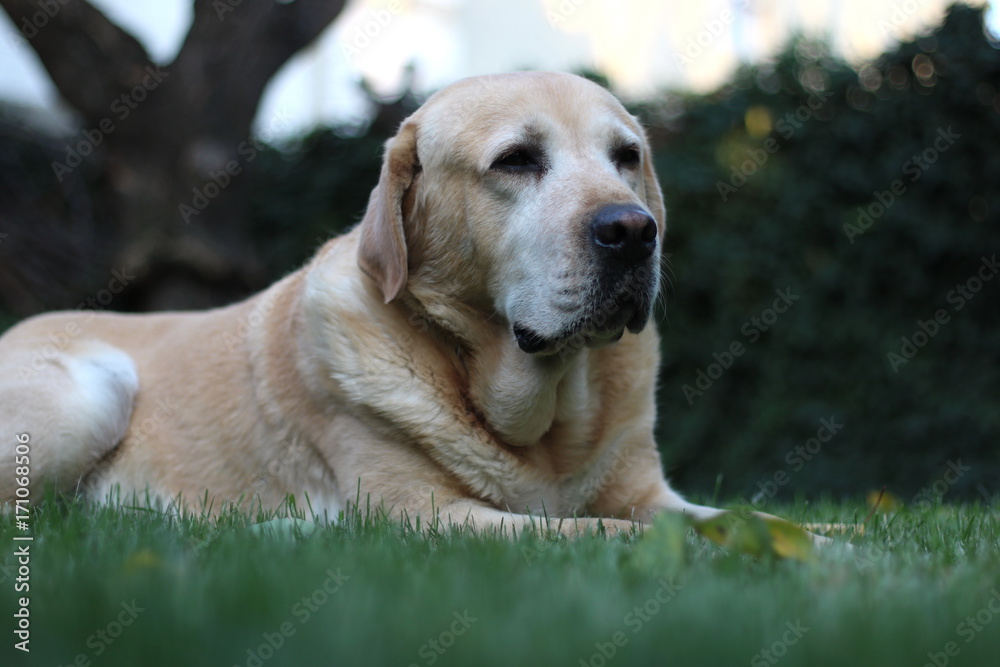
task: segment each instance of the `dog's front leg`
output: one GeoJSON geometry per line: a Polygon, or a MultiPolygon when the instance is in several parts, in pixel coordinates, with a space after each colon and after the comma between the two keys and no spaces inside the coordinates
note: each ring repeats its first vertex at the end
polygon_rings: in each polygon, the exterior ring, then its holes
{"type": "Polygon", "coordinates": [[[436,513],[436,520],[440,526],[446,528],[452,526],[471,529],[479,533],[493,533],[512,538],[516,538],[526,533],[550,534],[556,533],[571,537],[604,534],[609,536],[633,534],[639,530],[640,524],[625,519],[585,517],[558,518],[515,513],[498,509],[472,499],[462,499],[453,501],[440,508],[436,513]]]}

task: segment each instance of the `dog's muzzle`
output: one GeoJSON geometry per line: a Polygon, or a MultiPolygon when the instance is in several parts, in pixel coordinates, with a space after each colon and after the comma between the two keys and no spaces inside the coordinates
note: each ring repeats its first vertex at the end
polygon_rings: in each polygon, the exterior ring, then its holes
{"type": "Polygon", "coordinates": [[[636,205],[613,204],[603,207],[594,214],[588,229],[588,240],[593,270],[592,283],[588,289],[587,307],[582,309],[573,320],[554,333],[544,334],[523,322],[513,322],[513,334],[520,349],[529,354],[558,352],[586,347],[598,347],[619,341],[626,329],[633,333],[641,332],[649,320],[658,284],[657,246],[658,232],[656,222],[648,212],[636,205]]]}

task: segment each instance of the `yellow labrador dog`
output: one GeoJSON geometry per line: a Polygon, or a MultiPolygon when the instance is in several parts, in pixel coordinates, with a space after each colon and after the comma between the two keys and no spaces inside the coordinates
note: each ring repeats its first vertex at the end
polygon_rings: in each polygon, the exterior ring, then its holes
{"type": "Polygon", "coordinates": [[[80,311],[50,314],[25,321],[0,337],[0,499],[8,501],[49,484],[101,501],[129,498],[197,511],[206,499],[216,510],[230,502],[274,508],[290,497],[330,517],[359,498],[399,515],[473,526],[523,529],[541,516],[577,519],[560,523],[565,533],[593,530],[600,519],[611,531],[624,530],[666,509],[707,517],[719,511],[687,502],[667,485],[653,436],[659,340],[649,318],[659,287],[666,214],[643,129],[610,93],[583,78],[567,74],[521,73],[466,79],[433,95],[387,144],[381,175],[363,220],[352,232],[328,242],[308,265],[245,302],[206,312],[129,315],[80,311]],[[26,455],[30,464],[15,469],[16,451],[26,455]]]}

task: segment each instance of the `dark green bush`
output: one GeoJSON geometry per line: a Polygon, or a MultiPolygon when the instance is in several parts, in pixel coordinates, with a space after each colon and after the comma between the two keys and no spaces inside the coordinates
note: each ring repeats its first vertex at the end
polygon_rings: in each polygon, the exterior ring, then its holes
{"type": "Polygon", "coordinates": [[[250,223],[262,257],[275,278],[299,266],[324,242],[360,221],[366,207],[371,190],[378,181],[383,144],[388,137],[374,135],[346,136],[330,128],[309,133],[292,151],[269,150],[264,152],[250,175],[253,180],[250,223]]]}
{"type": "Polygon", "coordinates": [[[674,285],[669,291],[661,378],[659,434],[669,471],[682,488],[710,491],[720,473],[725,494],[857,492],[887,484],[907,499],[945,476],[952,461],[972,468],[947,487],[951,494],[995,493],[1000,471],[1000,377],[1000,278],[986,282],[971,301],[951,292],[1000,251],[1000,149],[1000,52],[984,35],[980,10],[955,6],[943,27],[886,55],[858,73],[827,54],[820,44],[798,39],[772,66],[746,68],[718,94],[642,109],[652,121],[667,114],[672,119],[656,129],[658,169],[670,211],[669,247],[674,285]],[[749,321],[774,305],[775,290],[790,288],[799,298],[752,344],[759,328],[749,321]],[[890,357],[941,308],[943,322],[910,361],[890,357]],[[811,461],[794,451],[816,435],[822,418],[833,418],[844,427],[827,443],[809,443],[811,461]],[[684,392],[685,384],[696,389],[699,371],[723,371],[702,395],[684,392]],[[725,353],[735,340],[746,350],[724,371],[725,353]],[[867,209],[876,215],[860,235],[859,214],[867,209]],[[733,175],[733,165],[749,174],[742,185],[733,175]],[[927,151],[927,163],[912,158],[927,151]]]}

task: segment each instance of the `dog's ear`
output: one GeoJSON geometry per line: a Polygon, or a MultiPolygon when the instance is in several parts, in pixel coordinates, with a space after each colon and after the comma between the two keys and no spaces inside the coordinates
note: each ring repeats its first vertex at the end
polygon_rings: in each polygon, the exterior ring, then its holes
{"type": "Polygon", "coordinates": [[[403,200],[412,183],[419,164],[417,155],[416,126],[413,122],[405,122],[395,137],[387,142],[379,183],[371,195],[366,213],[362,221],[358,251],[358,263],[361,269],[379,285],[386,304],[398,297],[405,287],[408,277],[408,255],[403,216],[403,200]]]}
{"type": "Polygon", "coordinates": [[[650,212],[653,216],[661,230],[665,233],[666,223],[666,212],[661,191],[654,168],[652,152],[649,146],[648,138],[644,138],[643,175],[645,198],[645,202],[650,212]]]}

